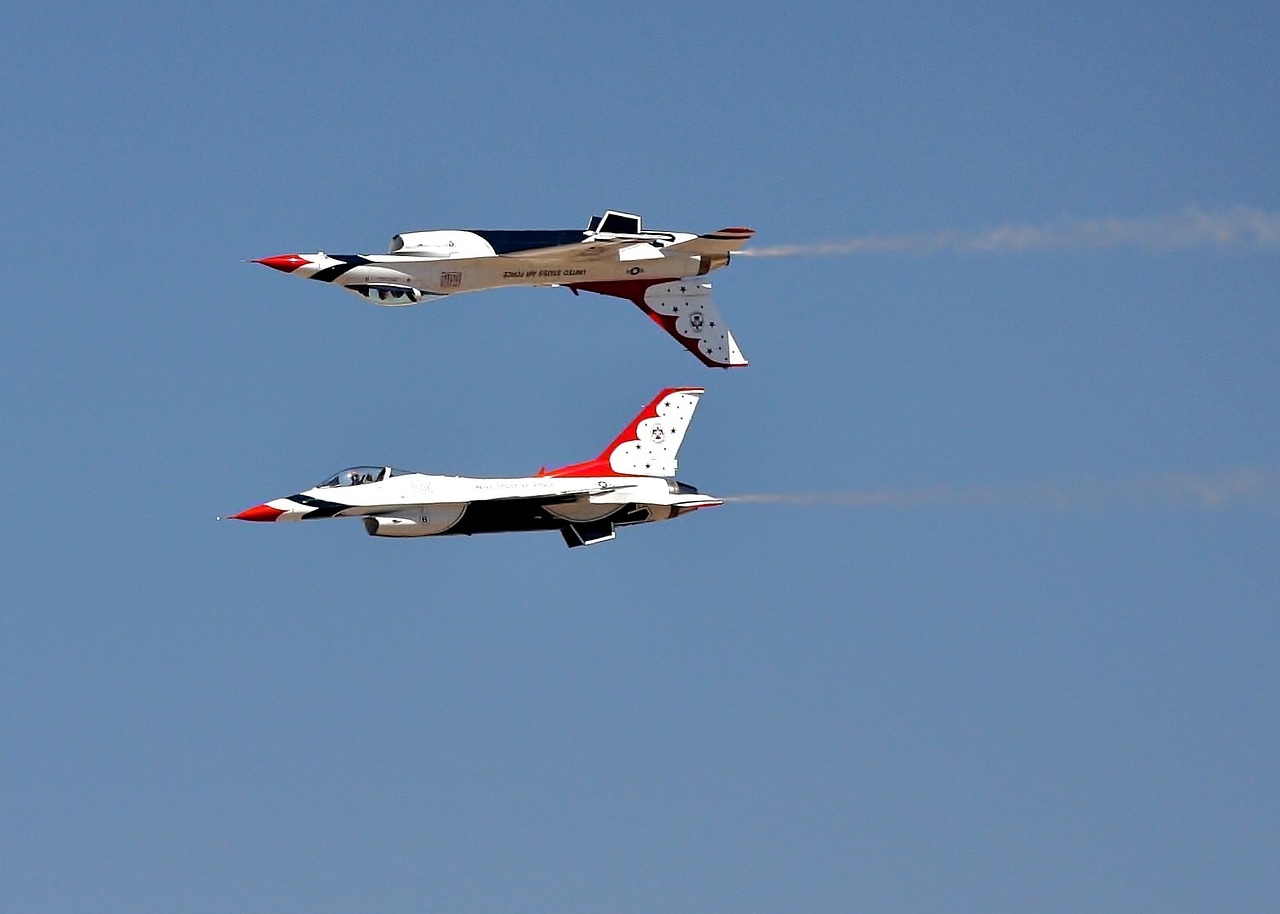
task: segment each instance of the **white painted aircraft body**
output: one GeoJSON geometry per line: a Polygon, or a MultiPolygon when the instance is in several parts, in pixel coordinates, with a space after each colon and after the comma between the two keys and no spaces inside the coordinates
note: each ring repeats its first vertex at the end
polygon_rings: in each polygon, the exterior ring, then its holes
{"type": "Polygon", "coordinates": [[[575,292],[589,291],[630,300],[698,358],[712,367],[742,367],[748,363],[711,299],[711,285],[701,277],[729,263],[731,253],[744,246],[754,233],[750,228],[727,228],[707,235],[643,230],[640,216],[608,210],[603,217],[593,217],[586,230],[440,230],[402,233],[394,236],[387,254],[330,255],[323,252],[272,256],[253,261],[296,276],[335,284],[381,306],[406,306],[452,294],[509,286],[567,286],[575,292]]]}
{"type": "Polygon", "coordinates": [[[719,505],[723,502],[675,480],[677,453],[703,390],[699,388],[673,388],[662,391],[597,458],[528,477],[488,478],[432,475],[386,467],[353,467],[304,492],[260,504],[232,516],[247,521],[291,521],[338,517],[362,517],[366,531],[373,536],[410,537],[558,529],[570,547],[597,543],[614,538],[616,527],[671,519],[695,509],[719,505]]]}

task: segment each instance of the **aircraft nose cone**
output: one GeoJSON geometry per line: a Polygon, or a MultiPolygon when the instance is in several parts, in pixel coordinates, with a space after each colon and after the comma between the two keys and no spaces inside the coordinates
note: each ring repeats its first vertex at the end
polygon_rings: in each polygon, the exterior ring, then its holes
{"type": "Polygon", "coordinates": [[[267,522],[276,520],[280,516],[286,512],[262,503],[231,516],[231,518],[249,521],[267,522]]]}
{"type": "Polygon", "coordinates": [[[252,262],[261,264],[283,272],[289,273],[308,263],[307,259],[297,254],[286,254],[253,260],[252,262]]]}

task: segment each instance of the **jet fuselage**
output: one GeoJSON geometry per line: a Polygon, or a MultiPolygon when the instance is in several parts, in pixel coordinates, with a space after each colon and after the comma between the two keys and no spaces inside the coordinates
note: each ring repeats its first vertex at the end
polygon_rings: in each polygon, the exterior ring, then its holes
{"type": "Polygon", "coordinates": [[[401,233],[393,237],[387,254],[331,254],[323,252],[278,255],[254,261],[291,275],[336,285],[381,306],[408,306],[452,294],[515,286],[561,286],[626,299],[635,304],[704,363],[713,367],[742,367],[748,363],[710,298],[711,285],[700,278],[730,263],[730,256],[754,235],[750,228],[727,228],[706,235],[642,230],[639,216],[608,211],[604,218],[594,216],[586,230],[436,230],[401,233]]]}

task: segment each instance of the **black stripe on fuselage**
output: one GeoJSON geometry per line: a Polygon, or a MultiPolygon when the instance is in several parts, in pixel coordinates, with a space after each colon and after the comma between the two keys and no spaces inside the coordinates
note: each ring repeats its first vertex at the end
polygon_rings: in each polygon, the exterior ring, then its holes
{"type": "MultiPolygon", "coordinates": [[[[544,510],[541,504],[525,500],[473,501],[468,507],[460,520],[441,535],[467,535],[504,532],[521,532],[562,529],[571,523],[544,510]]],[[[629,503],[619,507],[619,510],[605,519],[617,526],[646,522],[649,518],[649,510],[629,503]]]]}
{"type": "Polygon", "coordinates": [[[368,259],[360,255],[325,255],[332,259],[342,261],[339,264],[322,269],[309,278],[326,282],[332,282],[355,267],[371,263],[368,259]]]}
{"type": "Polygon", "coordinates": [[[581,242],[587,237],[587,233],[580,229],[575,230],[468,230],[484,239],[499,255],[581,242]]]}
{"type": "Polygon", "coordinates": [[[303,516],[302,520],[334,517],[340,512],[352,506],[330,502],[300,494],[289,496],[289,500],[315,510],[303,516]]]}

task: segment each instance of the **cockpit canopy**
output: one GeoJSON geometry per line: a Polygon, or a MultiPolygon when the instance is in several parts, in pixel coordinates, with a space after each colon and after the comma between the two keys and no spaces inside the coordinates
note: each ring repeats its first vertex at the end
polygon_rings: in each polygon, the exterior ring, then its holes
{"type": "Polygon", "coordinates": [[[407,475],[412,472],[389,467],[359,466],[345,469],[317,485],[316,488],[344,487],[382,481],[393,476],[407,475]]]}
{"type": "Polygon", "coordinates": [[[637,235],[642,233],[642,221],[639,215],[609,210],[602,216],[592,216],[587,228],[587,232],[596,232],[626,235],[637,235]]]}

